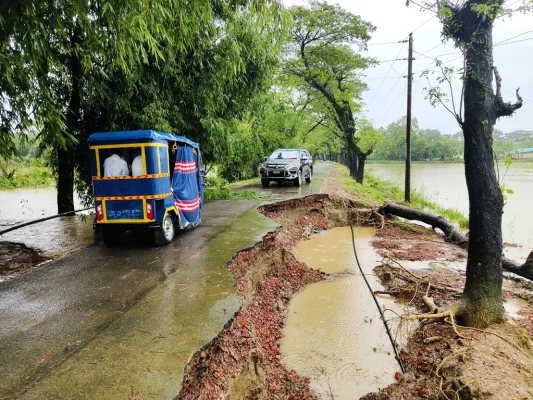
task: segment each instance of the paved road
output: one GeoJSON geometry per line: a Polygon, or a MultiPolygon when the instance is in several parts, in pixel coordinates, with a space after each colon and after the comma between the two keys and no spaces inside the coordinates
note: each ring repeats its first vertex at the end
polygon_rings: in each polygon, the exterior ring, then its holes
{"type": "MultiPolygon", "coordinates": [[[[102,245],[83,249],[12,280],[0,284],[0,363],[3,372],[0,376],[0,398],[45,399],[116,399],[137,398],[170,399],[178,393],[183,375],[183,368],[190,354],[214,337],[240,305],[231,275],[225,265],[237,251],[252,245],[275,226],[274,222],[256,212],[259,201],[217,201],[205,204],[202,224],[195,229],[179,233],[170,247],[154,248],[135,241],[118,248],[109,249],[102,245]]],[[[261,189],[272,201],[319,193],[323,179],[332,165],[326,163],[316,166],[314,181],[299,188],[289,186],[261,189]]]]}

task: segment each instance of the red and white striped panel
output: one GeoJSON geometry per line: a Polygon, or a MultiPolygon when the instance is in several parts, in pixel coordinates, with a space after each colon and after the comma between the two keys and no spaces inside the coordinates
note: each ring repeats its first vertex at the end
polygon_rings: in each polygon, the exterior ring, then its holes
{"type": "Polygon", "coordinates": [[[189,173],[198,171],[197,170],[196,163],[195,161],[185,162],[177,161],[176,160],[174,172],[189,173]]]}
{"type": "Polygon", "coordinates": [[[174,199],[174,203],[177,209],[183,212],[192,212],[198,210],[200,205],[200,197],[197,198],[197,199],[189,201],[183,201],[176,199],[174,199]]]}

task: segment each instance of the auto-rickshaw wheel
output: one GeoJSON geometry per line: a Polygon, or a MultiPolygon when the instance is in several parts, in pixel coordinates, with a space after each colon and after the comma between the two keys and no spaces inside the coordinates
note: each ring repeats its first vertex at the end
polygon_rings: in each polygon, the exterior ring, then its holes
{"type": "Polygon", "coordinates": [[[117,245],[120,241],[120,231],[119,231],[113,227],[109,226],[103,226],[102,228],[102,232],[103,242],[108,246],[113,246],[117,245]]]}
{"type": "Polygon", "coordinates": [[[170,243],[174,237],[175,231],[175,224],[173,215],[167,213],[161,224],[161,226],[153,231],[153,241],[156,246],[166,245],[170,243]]]}

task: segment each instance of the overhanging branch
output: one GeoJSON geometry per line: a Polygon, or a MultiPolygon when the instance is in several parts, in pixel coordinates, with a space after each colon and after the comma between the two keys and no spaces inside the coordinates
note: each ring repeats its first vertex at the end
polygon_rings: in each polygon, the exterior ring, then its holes
{"type": "Polygon", "coordinates": [[[521,108],[523,104],[523,100],[519,94],[519,88],[516,90],[517,102],[513,104],[509,103],[504,103],[501,92],[501,85],[502,79],[498,72],[497,68],[493,66],[493,71],[495,79],[496,86],[495,105],[496,118],[504,116],[511,116],[517,109],[521,108]]]}

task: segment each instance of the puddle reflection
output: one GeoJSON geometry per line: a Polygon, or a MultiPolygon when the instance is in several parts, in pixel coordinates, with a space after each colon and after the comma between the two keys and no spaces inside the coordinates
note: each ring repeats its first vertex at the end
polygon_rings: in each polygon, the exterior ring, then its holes
{"type": "MultiPolygon", "coordinates": [[[[372,297],[357,266],[353,252],[350,227],[342,227],[315,235],[311,240],[299,243],[295,251],[297,258],[313,268],[318,268],[330,273],[349,273],[337,277],[330,281],[311,284],[292,299],[281,345],[284,363],[289,370],[294,369],[311,379],[310,386],[323,398],[354,399],[395,382],[394,373],[400,370],[391,344],[372,297]]],[[[376,290],[381,288],[372,270],[380,258],[370,246],[375,229],[371,228],[355,228],[356,246],[363,270],[372,285],[376,290]]],[[[379,301],[382,307],[403,313],[402,307],[389,298],[380,297],[379,301]]],[[[395,333],[395,325],[392,320],[389,325],[395,333]]],[[[391,317],[393,313],[386,313],[386,318],[391,317]]]]}

